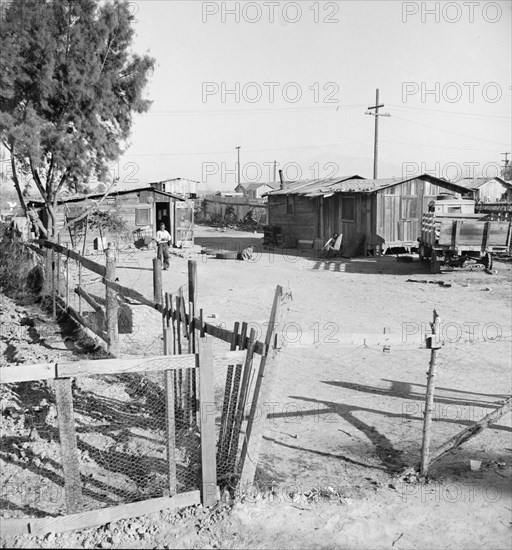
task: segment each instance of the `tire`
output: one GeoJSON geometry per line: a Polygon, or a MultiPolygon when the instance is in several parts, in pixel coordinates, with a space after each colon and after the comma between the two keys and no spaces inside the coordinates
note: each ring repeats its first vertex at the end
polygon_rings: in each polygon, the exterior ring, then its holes
{"type": "Polygon", "coordinates": [[[235,252],[225,252],[223,253],[217,253],[216,255],[216,259],[233,260],[239,259],[238,258],[238,254],[235,252]]]}

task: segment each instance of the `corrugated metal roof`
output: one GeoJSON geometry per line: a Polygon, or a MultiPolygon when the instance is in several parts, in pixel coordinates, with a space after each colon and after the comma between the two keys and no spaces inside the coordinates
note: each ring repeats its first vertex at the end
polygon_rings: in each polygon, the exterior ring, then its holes
{"type": "Polygon", "coordinates": [[[482,177],[472,178],[462,178],[456,181],[456,184],[460,185],[468,189],[476,189],[480,187],[489,181],[496,180],[507,186],[511,187],[511,184],[499,177],[487,178],[482,177]]]}
{"type": "Polygon", "coordinates": [[[357,180],[366,181],[361,176],[355,175],[342,177],[321,179],[304,180],[286,183],[283,189],[279,188],[266,194],[270,196],[295,194],[312,197],[317,196],[321,196],[327,193],[333,193],[333,187],[347,180],[359,181],[357,180]]]}
{"type": "MultiPolygon", "coordinates": [[[[176,199],[177,200],[182,201],[186,200],[183,197],[170,193],[158,190],[148,186],[148,187],[130,189],[114,191],[109,193],[107,198],[110,197],[132,193],[136,193],[144,191],[148,191],[176,199]]],[[[93,194],[89,194],[77,195],[59,200],[58,204],[73,202],[78,202],[84,200],[93,199],[99,199],[103,197],[105,193],[97,193],[93,194]]],[[[39,205],[45,203],[42,201],[34,201],[29,201],[33,204],[39,205]]]]}
{"type": "Polygon", "coordinates": [[[370,193],[408,181],[415,179],[424,179],[440,185],[446,185],[454,187],[461,192],[468,191],[464,186],[431,176],[427,174],[423,174],[415,177],[405,178],[398,177],[377,179],[365,179],[357,175],[332,179],[312,180],[306,180],[297,182],[287,183],[285,188],[267,193],[268,196],[285,195],[297,195],[312,198],[323,196],[331,195],[335,193],[370,193]]]}

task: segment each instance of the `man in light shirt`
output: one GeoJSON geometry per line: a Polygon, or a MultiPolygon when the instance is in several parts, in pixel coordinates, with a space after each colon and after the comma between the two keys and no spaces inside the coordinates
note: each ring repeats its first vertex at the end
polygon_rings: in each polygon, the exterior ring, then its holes
{"type": "Polygon", "coordinates": [[[169,249],[168,247],[171,240],[171,236],[165,228],[165,224],[161,222],[160,226],[160,230],[156,234],[156,240],[158,249],[157,252],[157,257],[161,262],[163,258],[163,269],[168,271],[169,265],[169,249]]]}

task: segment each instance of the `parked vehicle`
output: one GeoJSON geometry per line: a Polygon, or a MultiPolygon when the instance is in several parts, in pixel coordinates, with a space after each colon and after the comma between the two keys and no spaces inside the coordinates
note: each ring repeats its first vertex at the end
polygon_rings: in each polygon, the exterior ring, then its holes
{"type": "Polygon", "coordinates": [[[492,253],[499,251],[508,251],[511,244],[511,221],[493,221],[488,214],[475,214],[475,201],[468,199],[458,199],[451,195],[443,195],[428,204],[429,211],[423,214],[422,220],[421,235],[418,239],[419,243],[419,255],[421,260],[430,259],[432,273],[439,273],[442,265],[462,267],[469,262],[483,264],[487,270],[491,270],[493,262],[492,253]]]}

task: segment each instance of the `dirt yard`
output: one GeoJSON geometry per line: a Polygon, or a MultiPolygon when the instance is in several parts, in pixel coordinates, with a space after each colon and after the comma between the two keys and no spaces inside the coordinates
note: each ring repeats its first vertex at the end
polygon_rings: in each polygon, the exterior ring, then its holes
{"type": "MultiPolygon", "coordinates": [[[[232,328],[234,321],[247,321],[263,338],[276,284],[291,290],[293,299],[282,337],[287,344],[281,352],[272,403],[262,403],[262,418],[267,414],[264,452],[259,465],[256,487],[247,489],[229,513],[223,504],[209,515],[200,508],[178,513],[161,513],[92,530],[37,539],[26,536],[3,541],[21,547],[135,547],[320,548],[506,548],[510,545],[512,520],[512,428],[508,416],[432,466],[430,484],[416,484],[411,470],[419,463],[425,386],[430,353],[418,345],[436,309],[441,318],[444,339],[449,341],[440,350],[432,444],[433,448],[492,410],[493,404],[504,399],[511,391],[512,292],[510,263],[495,262],[496,273],[488,274],[479,269],[450,271],[431,276],[429,266],[418,261],[398,261],[396,257],[319,260],[310,251],[297,257],[297,251],[261,250],[261,235],[197,227],[196,244],[215,249],[240,250],[250,244],[257,248],[253,261],[219,260],[207,255],[195,255],[198,265],[198,302],[208,321],[232,328]],[[418,346],[390,345],[389,351],[370,344],[375,336],[385,333],[418,346]],[[343,347],[335,341],[352,336],[355,344],[343,347]]],[[[159,317],[134,306],[134,334],[122,336],[127,353],[160,353],[159,317]]],[[[152,297],[152,251],[121,254],[117,272],[119,282],[152,297]]],[[[187,281],[187,254],[172,256],[170,270],[162,273],[165,291],[174,292],[187,281]]],[[[16,352],[16,343],[2,351],[10,363],[16,352]]]]}

